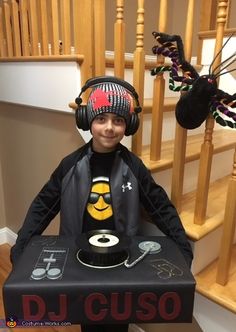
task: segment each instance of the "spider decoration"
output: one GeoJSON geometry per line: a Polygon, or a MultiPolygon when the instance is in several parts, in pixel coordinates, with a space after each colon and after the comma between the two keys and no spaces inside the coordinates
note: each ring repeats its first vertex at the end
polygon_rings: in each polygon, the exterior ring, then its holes
{"type": "Polygon", "coordinates": [[[198,127],[205,121],[209,114],[211,114],[219,125],[236,129],[236,113],[232,109],[236,107],[236,93],[231,95],[217,88],[217,78],[232,71],[236,70],[236,68],[224,72],[236,59],[236,52],[212,70],[213,63],[221,53],[226,44],[231,39],[232,35],[228,38],[210,65],[208,75],[200,76],[191,64],[185,60],[183,44],[180,36],[176,35],[169,35],[157,32],[152,33],[158,44],[152,48],[153,53],[157,55],[162,55],[165,57],[169,57],[171,61],[171,65],[159,66],[151,70],[151,75],[155,76],[165,71],[169,71],[169,88],[174,91],[184,91],[176,105],[175,112],[176,118],[181,127],[188,129],[194,129],[198,127]],[[181,83],[177,86],[175,82],[181,83]],[[181,70],[182,74],[180,75],[181,70]]]}

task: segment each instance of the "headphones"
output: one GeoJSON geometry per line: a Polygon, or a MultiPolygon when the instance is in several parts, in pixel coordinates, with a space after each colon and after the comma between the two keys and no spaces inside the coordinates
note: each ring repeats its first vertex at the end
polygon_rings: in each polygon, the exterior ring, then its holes
{"type": "Polygon", "coordinates": [[[125,88],[133,97],[137,105],[134,107],[134,111],[130,114],[130,118],[128,124],[127,122],[125,134],[126,136],[133,135],[138,130],[139,124],[139,120],[138,115],[142,110],[142,109],[139,103],[139,98],[137,93],[132,85],[125,81],[111,76],[101,76],[99,77],[92,78],[86,81],[85,85],[81,89],[79,96],[75,100],[78,107],[75,112],[76,126],[81,129],[86,131],[90,129],[87,114],[88,110],[87,109],[87,105],[81,105],[82,101],[81,95],[89,88],[90,88],[101,83],[114,83],[119,85],[125,88]]]}

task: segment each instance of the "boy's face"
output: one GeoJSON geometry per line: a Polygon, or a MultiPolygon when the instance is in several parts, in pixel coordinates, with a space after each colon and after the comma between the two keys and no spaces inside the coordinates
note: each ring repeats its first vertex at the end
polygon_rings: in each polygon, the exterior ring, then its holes
{"type": "Polygon", "coordinates": [[[91,132],[93,136],[93,150],[97,152],[104,153],[113,151],[124,136],[126,128],[126,123],[124,118],[120,116],[113,113],[103,113],[96,116],[93,121],[91,127],[91,132]]]}

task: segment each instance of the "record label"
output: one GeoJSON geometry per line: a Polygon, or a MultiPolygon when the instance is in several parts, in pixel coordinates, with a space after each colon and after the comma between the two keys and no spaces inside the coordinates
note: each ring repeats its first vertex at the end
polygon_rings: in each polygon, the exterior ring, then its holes
{"type": "Polygon", "coordinates": [[[94,246],[101,247],[111,247],[117,245],[119,242],[119,238],[116,236],[112,234],[98,234],[91,236],[89,239],[89,243],[94,246]]]}

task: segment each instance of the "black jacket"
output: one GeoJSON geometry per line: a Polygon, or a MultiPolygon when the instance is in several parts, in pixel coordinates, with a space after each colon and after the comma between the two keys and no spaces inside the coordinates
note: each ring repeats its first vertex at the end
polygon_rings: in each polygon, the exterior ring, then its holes
{"type": "MultiPolygon", "coordinates": [[[[155,225],[166,235],[175,241],[182,252],[189,266],[190,266],[193,257],[191,248],[189,244],[183,227],[176,210],[170,201],[162,187],[155,183],[150,173],[140,159],[127,149],[124,145],[119,144],[116,155],[111,174],[110,183],[114,221],[116,230],[130,236],[137,234],[140,224],[140,209],[142,205],[155,225]]],[[[52,219],[60,212],[60,235],[76,236],[82,232],[83,221],[83,217],[91,187],[90,159],[92,152],[90,142],[63,159],[32,203],[27,214],[23,225],[18,233],[18,237],[16,243],[11,250],[11,261],[14,263],[22,252],[32,236],[40,234],[44,231],[52,219]]]]}

